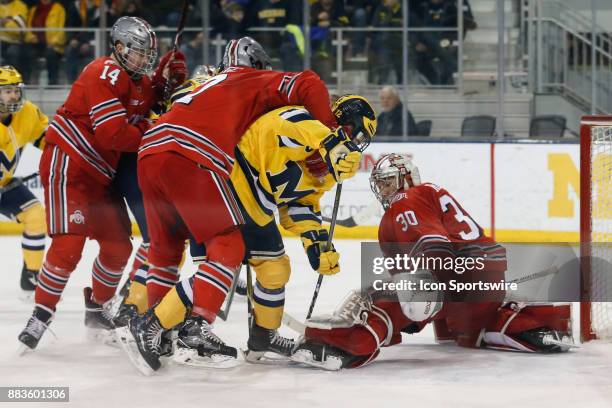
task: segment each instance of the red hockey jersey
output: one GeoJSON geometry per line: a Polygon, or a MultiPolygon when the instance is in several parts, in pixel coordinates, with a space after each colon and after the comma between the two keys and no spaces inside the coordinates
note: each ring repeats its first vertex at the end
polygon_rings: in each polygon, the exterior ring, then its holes
{"type": "Polygon", "coordinates": [[[58,145],[77,164],[103,184],[109,184],[114,177],[117,164],[121,151],[137,151],[143,132],[149,125],[143,120],[156,100],[150,78],[145,76],[136,81],[130,78],[129,74],[110,57],[101,57],[88,64],[73,85],[66,101],[58,110],[45,135],[47,143],[58,145]]]}
{"type": "Polygon", "coordinates": [[[317,119],[331,128],[336,125],[334,117],[330,109],[328,92],[324,84],[314,72],[287,73],[241,67],[230,67],[212,78],[189,94],[177,100],[166,114],[162,115],[156,125],[144,135],[139,151],[139,159],[148,155],[166,151],[172,151],[182,155],[228,178],[234,163],[234,148],[249,126],[261,115],[276,108],[287,105],[302,105],[317,119]]]}
{"type": "Polygon", "coordinates": [[[487,261],[487,267],[502,271],[506,269],[506,253],[504,248],[489,237],[485,235],[483,230],[452,196],[448,191],[434,184],[427,183],[399,192],[392,201],[390,208],[386,210],[379,227],[379,241],[383,250],[387,256],[393,256],[395,252],[406,252],[404,248],[398,251],[394,251],[394,243],[405,243],[410,244],[410,255],[415,256],[421,253],[427,256],[444,256],[484,257],[487,261]]]}

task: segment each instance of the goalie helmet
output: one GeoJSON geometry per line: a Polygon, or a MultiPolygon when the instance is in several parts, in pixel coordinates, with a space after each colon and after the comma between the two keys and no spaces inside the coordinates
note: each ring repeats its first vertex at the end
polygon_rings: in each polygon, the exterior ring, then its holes
{"type": "Polygon", "coordinates": [[[377,126],[377,120],[374,110],[368,101],[362,96],[351,94],[346,94],[338,98],[332,105],[332,110],[337,120],[338,124],[349,131],[352,140],[362,153],[370,144],[375,134],[377,126]]]}
{"type": "Polygon", "coordinates": [[[112,52],[118,62],[131,76],[139,77],[148,73],[154,68],[157,57],[157,40],[156,35],[151,26],[143,19],[136,17],[126,17],[119,18],[112,28],[110,35],[112,52]],[[120,43],[124,47],[120,50],[117,46],[120,43]]]}
{"type": "Polygon", "coordinates": [[[219,73],[230,66],[242,66],[265,70],[272,70],[271,60],[261,45],[251,37],[246,36],[236,40],[231,40],[226,46],[222,62],[219,68],[219,73]]]}
{"type": "Polygon", "coordinates": [[[25,101],[25,86],[21,74],[12,66],[7,65],[0,67],[0,113],[5,114],[16,113],[22,108],[25,101]]]}
{"type": "Polygon", "coordinates": [[[418,169],[409,158],[404,155],[394,153],[383,155],[375,164],[370,177],[370,187],[378,200],[386,210],[391,205],[391,201],[400,190],[416,186],[421,184],[420,174],[418,169]]]}

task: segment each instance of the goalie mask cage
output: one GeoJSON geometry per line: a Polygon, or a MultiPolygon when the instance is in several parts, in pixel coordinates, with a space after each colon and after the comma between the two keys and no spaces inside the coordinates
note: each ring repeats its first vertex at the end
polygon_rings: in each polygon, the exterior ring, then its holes
{"type": "Polygon", "coordinates": [[[612,116],[586,116],[581,119],[580,174],[580,246],[582,283],[581,294],[581,335],[582,341],[597,339],[612,340],[612,207],[612,116]]]}

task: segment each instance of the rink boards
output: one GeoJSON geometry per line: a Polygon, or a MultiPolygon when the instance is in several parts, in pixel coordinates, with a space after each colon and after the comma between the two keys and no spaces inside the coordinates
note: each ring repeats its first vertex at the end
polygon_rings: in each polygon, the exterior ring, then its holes
{"type": "MultiPolygon", "coordinates": [[[[363,225],[355,228],[337,228],[337,238],[375,239],[381,211],[370,190],[368,178],[373,165],[382,154],[392,152],[408,154],[418,166],[423,181],[435,183],[447,189],[481,226],[489,232],[493,229],[497,239],[501,241],[532,242],[551,241],[578,242],[579,220],[579,143],[540,143],[529,141],[509,143],[469,143],[458,142],[373,143],[364,156],[360,170],[356,177],[346,182],[344,187],[339,214],[340,219],[355,215],[363,225]]],[[[29,145],[22,158],[17,174],[26,175],[36,171],[40,153],[29,145]]],[[[20,227],[3,217],[0,223],[0,233],[9,234],[17,233],[20,227]]],[[[323,214],[330,216],[334,196],[333,191],[324,196],[322,203],[323,214]]],[[[35,194],[42,199],[42,189],[38,179],[28,183],[35,194]]],[[[612,214],[603,214],[609,218],[612,214]]]]}

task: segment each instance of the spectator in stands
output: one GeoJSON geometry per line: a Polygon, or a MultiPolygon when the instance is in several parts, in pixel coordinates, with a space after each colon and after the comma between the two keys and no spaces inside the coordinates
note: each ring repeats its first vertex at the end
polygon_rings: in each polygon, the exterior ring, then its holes
{"type": "Polygon", "coordinates": [[[189,73],[193,73],[195,67],[203,64],[203,48],[202,46],[205,38],[203,32],[199,32],[189,41],[182,44],[180,50],[185,56],[188,68],[189,73]]]}
{"type": "MultiPolygon", "coordinates": [[[[378,5],[378,0],[345,0],[345,10],[349,17],[351,27],[360,28],[365,28],[371,24],[374,11],[378,5]]],[[[352,54],[357,57],[363,57],[365,52],[367,40],[369,36],[366,31],[361,31],[359,32],[355,32],[349,35],[351,42],[352,54]]]]}
{"type": "Polygon", "coordinates": [[[142,12],[143,8],[140,0],[113,0],[111,6],[115,19],[110,23],[109,21],[108,25],[110,26],[118,19],[124,16],[129,16],[142,17],[142,12]]]}
{"type": "Polygon", "coordinates": [[[22,51],[23,40],[25,33],[26,22],[28,11],[27,5],[22,0],[2,0],[0,3],[0,28],[13,29],[20,29],[23,31],[8,31],[0,30],[0,50],[2,58],[1,65],[13,65],[19,72],[23,73],[28,64],[27,55],[22,51]]]}
{"type": "MultiPolygon", "coordinates": [[[[143,18],[153,26],[164,26],[174,28],[178,26],[181,16],[183,0],[156,0],[147,2],[147,7],[143,11],[143,18]]],[[[193,10],[193,1],[190,1],[190,10],[193,10]]]]}
{"type": "Polygon", "coordinates": [[[304,48],[304,42],[303,33],[300,27],[302,16],[302,2],[294,0],[258,0],[250,4],[248,15],[248,27],[279,28],[284,28],[284,32],[272,31],[257,33],[254,37],[266,50],[272,58],[281,58],[282,71],[297,71],[302,70],[302,63],[304,48]]]}
{"type": "Polygon", "coordinates": [[[316,0],[311,6],[310,14],[311,18],[311,44],[313,59],[313,68],[321,77],[324,81],[328,82],[332,79],[331,75],[334,64],[332,58],[335,53],[335,49],[332,45],[332,34],[329,29],[332,27],[344,26],[348,25],[349,21],[344,11],[344,7],[341,0],[316,0]]]}
{"type": "MultiPolygon", "coordinates": [[[[440,85],[450,85],[454,84],[453,75],[457,70],[458,57],[457,48],[457,31],[427,31],[411,35],[412,53],[416,69],[428,79],[431,84],[440,85]]],[[[416,27],[441,28],[458,28],[457,13],[457,0],[419,0],[410,2],[411,23],[416,27]]],[[[464,36],[467,30],[472,30],[477,27],[468,1],[464,0],[464,36]]]]}
{"type": "MultiPolygon", "coordinates": [[[[379,84],[391,83],[390,73],[394,71],[397,84],[402,82],[402,31],[384,31],[372,33],[372,40],[371,55],[368,59],[370,76],[370,82],[375,82],[379,84]]],[[[382,3],[375,9],[372,24],[374,27],[397,28],[402,28],[403,16],[401,0],[382,0],[382,3]]]]}
{"type": "Polygon", "coordinates": [[[221,0],[218,5],[212,3],[211,10],[211,20],[213,28],[213,37],[218,33],[222,34],[223,38],[228,40],[240,38],[246,35],[246,28],[247,21],[245,18],[246,13],[245,8],[248,3],[240,2],[236,0],[221,0]]]}
{"type": "MultiPolygon", "coordinates": [[[[403,104],[400,99],[397,90],[391,86],[386,86],[381,89],[379,94],[382,113],[378,116],[377,135],[384,136],[403,136],[402,116],[403,104]]],[[[408,135],[417,135],[417,127],[412,113],[407,109],[408,126],[407,127],[408,135]]]]}
{"type": "Polygon", "coordinates": [[[64,52],[66,41],[66,33],[62,30],[56,30],[65,28],[66,16],[66,11],[60,2],[52,0],[39,0],[37,4],[30,9],[27,22],[28,27],[35,28],[44,28],[50,31],[27,32],[26,37],[26,42],[32,45],[25,48],[29,56],[30,63],[25,75],[26,83],[31,82],[31,66],[37,58],[45,57],[49,84],[59,84],[59,68],[60,60],[64,52]]]}
{"type": "MultiPolygon", "coordinates": [[[[86,32],[67,32],[67,43],[64,54],[66,61],[65,67],[67,80],[70,84],[75,81],[83,67],[93,58],[94,54],[93,48],[90,44],[90,40],[93,40],[93,34],[86,32]]],[[[62,4],[66,11],[66,20],[65,27],[72,28],[86,27],[87,19],[83,20],[80,8],[81,4],[77,1],[73,1],[63,0],[62,4]]]]}

